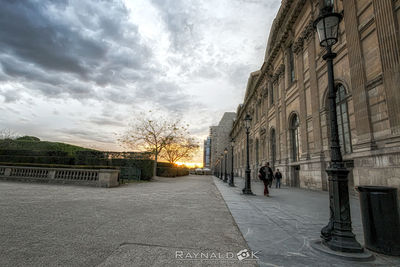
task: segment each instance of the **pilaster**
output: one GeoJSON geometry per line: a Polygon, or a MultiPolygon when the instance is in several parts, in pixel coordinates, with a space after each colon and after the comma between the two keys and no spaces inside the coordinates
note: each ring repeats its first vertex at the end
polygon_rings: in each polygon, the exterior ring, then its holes
{"type": "Polygon", "coordinates": [[[312,118],[313,129],[314,145],[314,149],[311,153],[315,155],[320,155],[322,152],[322,136],[321,129],[320,116],[319,109],[320,111],[319,100],[319,91],[317,79],[316,66],[316,56],[315,39],[315,34],[313,34],[309,37],[307,45],[309,65],[310,85],[311,95],[313,99],[311,100],[312,118]]]}
{"type": "Polygon", "coordinates": [[[393,0],[373,0],[374,13],[375,13],[376,28],[382,65],[383,79],[386,95],[386,100],[389,118],[392,134],[400,134],[400,88],[399,47],[399,32],[396,26],[394,14],[393,0]]]}
{"type": "Polygon", "coordinates": [[[353,144],[353,151],[362,150],[369,150],[374,147],[374,143],[370,118],[370,111],[368,98],[368,94],[366,86],[366,77],[361,45],[360,40],[360,35],[358,29],[358,23],[356,5],[355,0],[347,0],[343,2],[345,29],[349,59],[349,68],[350,74],[354,108],[355,122],[357,139],[355,144],[353,144]]]}

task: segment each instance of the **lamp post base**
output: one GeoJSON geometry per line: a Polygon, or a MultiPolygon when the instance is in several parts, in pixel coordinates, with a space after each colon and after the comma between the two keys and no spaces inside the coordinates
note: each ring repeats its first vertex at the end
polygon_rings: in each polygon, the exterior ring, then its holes
{"type": "Polygon", "coordinates": [[[364,252],[364,250],[362,246],[357,242],[354,235],[344,236],[339,235],[341,234],[337,234],[333,233],[331,239],[329,240],[324,240],[323,242],[326,246],[335,251],[337,251],[349,253],[360,253],[364,252]]]}
{"type": "Polygon", "coordinates": [[[250,188],[243,188],[242,191],[244,195],[251,195],[255,196],[255,195],[250,188]]]}
{"type": "Polygon", "coordinates": [[[232,171],[231,174],[229,181],[229,186],[234,187],[235,187],[234,180],[234,174],[232,171]]]}
{"type": "Polygon", "coordinates": [[[350,261],[361,261],[361,262],[374,260],[374,258],[373,254],[368,251],[364,250],[362,252],[358,253],[345,252],[333,250],[322,240],[310,240],[310,245],[313,249],[335,257],[350,261]]]}

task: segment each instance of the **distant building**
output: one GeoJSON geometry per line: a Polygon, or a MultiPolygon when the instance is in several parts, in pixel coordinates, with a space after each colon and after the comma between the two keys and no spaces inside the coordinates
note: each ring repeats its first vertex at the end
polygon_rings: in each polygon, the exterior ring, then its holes
{"type": "Polygon", "coordinates": [[[228,157],[227,164],[227,172],[230,173],[231,153],[230,142],[231,140],[229,135],[233,125],[234,120],[236,116],[236,112],[225,112],[218,125],[219,126],[211,126],[210,129],[211,149],[210,167],[213,172],[220,171],[222,165],[222,169],[224,172],[225,164],[223,157],[225,148],[227,148],[229,152],[227,156],[228,157]]]}
{"type": "Polygon", "coordinates": [[[203,168],[210,168],[211,149],[211,138],[209,135],[205,141],[204,139],[204,147],[203,164],[203,168]]]}

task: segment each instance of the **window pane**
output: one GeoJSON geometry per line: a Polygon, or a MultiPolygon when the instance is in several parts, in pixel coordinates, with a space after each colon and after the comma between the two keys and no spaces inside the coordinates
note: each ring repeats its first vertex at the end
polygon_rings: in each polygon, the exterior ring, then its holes
{"type": "Polygon", "coordinates": [[[341,125],[342,123],[342,118],[340,114],[337,114],[337,121],[338,125],[341,125]]]}

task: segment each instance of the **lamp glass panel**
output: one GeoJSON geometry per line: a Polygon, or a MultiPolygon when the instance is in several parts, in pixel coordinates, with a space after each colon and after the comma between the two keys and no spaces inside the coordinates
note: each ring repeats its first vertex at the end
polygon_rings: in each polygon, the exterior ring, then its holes
{"type": "Polygon", "coordinates": [[[245,127],[248,128],[250,127],[250,122],[247,117],[246,119],[245,117],[244,123],[245,121],[245,127]]]}
{"type": "Polygon", "coordinates": [[[337,41],[338,35],[338,29],[340,18],[336,16],[327,16],[323,18],[317,23],[317,30],[320,42],[321,45],[325,47],[334,45],[337,41]]]}

